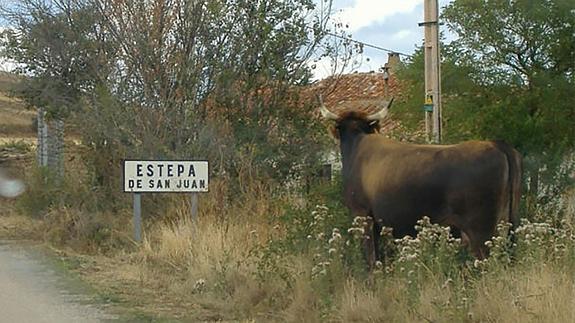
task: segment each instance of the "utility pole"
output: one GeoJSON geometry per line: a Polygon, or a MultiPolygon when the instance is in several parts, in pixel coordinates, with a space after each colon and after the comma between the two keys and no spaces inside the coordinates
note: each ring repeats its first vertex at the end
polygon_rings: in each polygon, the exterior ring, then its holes
{"type": "Polygon", "coordinates": [[[425,75],[425,102],[424,107],[427,138],[429,142],[440,143],[442,131],[441,126],[441,87],[440,64],[439,30],[438,15],[438,0],[424,0],[424,21],[418,25],[424,27],[424,33],[425,37],[424,41],[425,75]]]}

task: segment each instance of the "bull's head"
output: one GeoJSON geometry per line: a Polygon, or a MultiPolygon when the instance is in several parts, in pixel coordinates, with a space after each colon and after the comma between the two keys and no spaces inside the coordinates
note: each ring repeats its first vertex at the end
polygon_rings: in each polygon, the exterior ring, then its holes
{"type": "Polygon", "coordinates": [[[366,133],[366,134],[378,132],[380,128],[379,122],[385,119],[392,104],[393,98],[388,102],[381,100],[380,110],[374,113],[370,114],[355,111],[345,112],[339,115],[327,109],[323,103],[321,95],[318,97],[320,104],[320,109],[322,116],[326,119],[335,121],[335,126],[332,130],[333,136],[339,139],[346,134],[351,134],[366,133]]]}

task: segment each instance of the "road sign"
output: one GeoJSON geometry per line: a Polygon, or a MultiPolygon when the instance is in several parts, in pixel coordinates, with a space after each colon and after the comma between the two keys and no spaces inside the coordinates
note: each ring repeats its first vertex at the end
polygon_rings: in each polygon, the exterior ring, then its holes
{"type": "Polygon", "coordinates": [[[125,160],[123,166],[124,182],[124,192],[137,193],[152,193],[195,192],[208,192],[208,161],[189,161],[167,160],[125,160]]]}
{"type": "Polygon", "coordinates": [[[142,238],[141,193],[183,193],[188,192],[192,193],[192,220],[195,221],[198,211],[198,198],[196,193],[201,192],[208,192],[208,161],[163,160],[123,160],[123,178],[124,192],[133,193],[133,206],[134,214],[133,218],[134,232],[134,241],[141,242],[142,238]]]}

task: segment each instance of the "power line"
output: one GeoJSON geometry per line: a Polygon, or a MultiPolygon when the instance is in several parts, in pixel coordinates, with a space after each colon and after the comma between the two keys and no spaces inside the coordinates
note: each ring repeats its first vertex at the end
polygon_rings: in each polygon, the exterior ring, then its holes
{"type": "Polygon", "coordinates": [[[379,46],[371,44],[348,37],[347,37],[330,32],[326,31],[325,33],[331,36],[335,37],[349,41],[359,44],[363,46],[387,52],[394,53],[410,58],[414,57],[412,55],[400,52],[379,46]]]}

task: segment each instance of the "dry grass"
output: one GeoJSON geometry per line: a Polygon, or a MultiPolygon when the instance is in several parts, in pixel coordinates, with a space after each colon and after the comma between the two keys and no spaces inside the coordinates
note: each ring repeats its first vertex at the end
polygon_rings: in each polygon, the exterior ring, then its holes
{"type": "Polygon", "coordinates": [[[543,264],[523,271],[515,270],[498,277],[491,276],[480,281],[476,289],[475,301],[470,309],[470,315],[474,321],[491,322],[575,322],[575,278],[570,274],[565,272],[559,268],[543,264]]]}
{"type": "Polygon", "coordinates": [[[374,286],[349,278],[345,286],[344,292],[339,300],[338,310],[333,320],[340,322],[426,322],[461,321],[461,319],[453,315],[457,304],[454,302],[455,292],[448,286],[440,286],[434,278],[421,286],[420,295],[414,298],[408,294],[406,283],[396,279],[378,283],[374,286]]]}
{"type": "MultiPolygon", "coordinates": [[[[262,201],[269,201],[266,196],[269,192],[256,185],[249,194],[255,198],[242,201],[243,207],[228,215],[214,213],[220,197],[216,194],[200,197],[200,214],[196,222],[191,221],[188,198],[172,198],[168,221],[158,221],[145,232],[145,239],[137,252],[127,255],[120,255],[122,265],[109,268],[115,273],[110,276],[131,284],[137,284],[170,300],[172,310],[182,313],[194,306],[194,319],[227,319],[241,317],[266,316],[266,301],[270,295],[280,293],[280,285],[276,286],[270,282],[261,282],[256,279],[257,265],[252,252],[266,241],[267,237],[276,230],[263,218],[269,218],[267,212],[274,212],[274,205],[262,201]]],[[[213,192],[223,191],[225,184],[214,181],[209,189],[213,192]]]]}
{"type": "MultiPolygon", "coordinates": [[[[379,273],[365,281],[351,275],[346,271],[333,271],[324,278],[314,278],[311,273],[314,266],[313,255],[306,253],[295,253],[280,261],[279,266],[291,279],[291,284],[271,275],[262,280],[259,255],[251,251],[267,247],[270,236],[281,237],[285,233],[271,221],[279,211],[266,190],[255,184],[247,198],[218,211],[217,205],[223,198],[215,192],[224,192],[226,183],[215,181],[211,193],[200,197],[200,215],[196,222],[191,221],[188,198],[172,196],[166,219],[148,225],[143,244],[133,252],[128,249],[97,261],[97,269],[81,269],[86,278],[108,292],[130,302],[141,311],[184,320],[240,320],[302,322],[332,321],[337,322],[562,322],[575,321],[575,278],[571,270],[565,272],[565,267],[535,262],[509,266],[503,265],[492,267],[484,274],[462,271],[459,277],[447,280],[444,274],[427,270],[422,271],[424,278],[418,281],[414,293],[406,279],[396,274],[379,273]]],[[[124,222],[124,234],[129,235],[131,228],[124,222]]],[[[63,218],[78,218],[73,211],[63,218]]]]}
{"type": "Polygon", "coordinates": [[[395,302],[391,301],[385,301],[384,296],[389,297],[393,295],[383,295],[377,292],[367,288],[361,284],[353,280],[348,280],[345,286],[344,292],[341,298],[339,309],[336,316],[337,320],[343,322],[382,322],[391,320],[389,307],[395,302]]]}
{"type": "Polygon", "coordinates": [[[344,292],[337,307],[339,310],[334,320],[342,322],[509,322],[575,322],[575,277],[557,268],[544,265],[525,268],[512,268],[506,273],[481,277],[470,290],[470,296],[466,297],[454,288],[466,287],[439,284],[433,279],[421,286],[420,295],[415,299],[410,299],[401,283],[392,281],[378,288],[371,288],[352,280],[347,282],[344,292]]]}
{"type": "Polygon", "coordinates": [[[179,270],[193,269],[193,273],[200,278],[211,277],[219,262],[227,258],[237,263],[245,261],[248,257],[247,252],[256,245],[254,234],[251,233],[253,226],[242,224],[230,224],[222,226],[202,218],[195,224],[186,218],[171,224],[162,224],[143,243],[141,252],[146,261],[162,263],[179,270]]]}
{"type": "Polygon", "coordinates": [[[257,245],[256,240],[253,236],[251,228],[245,225],[230,225],[226,228],[208,221],[200,220],[197,226],[187,221],[183,221],[175,226],[163,226],[159,228],[158,237],[154,242],[147,240],[143,245],[140,255],[143,259],[140,270],[152,274],[156,283],[163,286],[172,294],[194,301],[198,301],[208,307],[218,308],[221,312],[248,311],[263,300],[264,292],[251,274],[256,271],[255,262],[250,259],[249,251],[257,245]],[[177,273],[171,277],[165,273],[177,273]]]}
{"type": "Polygon", "coordinates": [[[289,304],[282,314],[283,319],[288,322],[317,322],[321,321],[321,309],[320,298],[317,291],[313,287],[307,274],[300,275],[296,281],[293,292],[290,296],[289,304]]]}
{"type": "MultiPolygon", "coordinates": [[[[392,276],[363,281],[342,274],[334,292],[333,303],[327,313],[322,293],[317,281],[310,279],[310,256],[303,254],[289,260],[294,281],[292,288],[285,290],[285,285],[261,282],[254,277],[258,270],[255,259],[251,258],[248,251],[262,243],[252,232],[254,227],[239,221],[224,227],[208,217],[201,217],[196,225],[192,223],[185,216],[171,224],[157,224],[140,249],[135,252],[120,252],[111,257],[96,256],[87,257],[86,265],[78,269],[86,279],[106,293],[123,300],[138,310],[168,318],[186,320],[240,320],[302,322],[332,321],[337,322],[575,322],[575,278],[572,271],[560,266],[541,264],[514,266],[503,272],[499,271],[482,275],[463,284],[442,281],[442,276],[432,273],[419,287],[419,293],[413,298],[406,289],[406,282],[392,276]]],[[[5,235],[1,228],[19,228],[30,225],[30,219],[14,216],[1,216],[0,234],[5,235]]],[[[38,221],[32,220],[38,229],[38,221]]]]}
{"type": "Polygon", "coordinates": [[[0,239],[19,239],[34,240],[41,239],[41,234],[43,226],[43,222],[39,220],[23,216],[17,212],[12,202],[10,202],[5,199],[0,198],[0,239]]]}
{"type": "MultiPolygon", "coordinates": [[[[262,205],[270,200],[264,197],[257,206],[246,202],[246,209],[237,208],[236,218],[218,216],[205,211],[215,197],[206,196],[201,199],[203,211],[195,224],[189,218],[189,206],[185,200],[174,201],[169,222],[159,221],[149,227],[144,243],[135,251],[118,252],[111,257],[92,256],[93,264],[79,269],[86,279],[102,290],[131,304],[134,308],[163,317],[194,321],[237,320],[304,322],[332,321],[338,322],[575,322],[575,278],[572,271],[560,266],[537,263],[495,268],[494,272],[462,278],[456,282],[445,281],[445,277],[439,273],[427,272],[427,278],[419,283],[416,294],[410,294],[405,280],[392,275],[380,274],[365,282],[344,272],[335,273],[329,286],[320,280],[311,278],[312,256],[308,254],[293,255],[282,264],[293,280],[290,288],[279,279],[258,280],[258,259],[250,251],[267,244],[267,236],[279,231],[269,221],[265,221],[267,215],[252,213],[254,209],[274,212],[274,205],[262,205]]],[[[64,218],[78,218],[71,210],[64,218]]],[[[124,234],[132,229],[126,225],[124,234]]]]}

